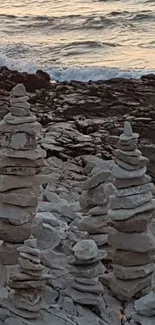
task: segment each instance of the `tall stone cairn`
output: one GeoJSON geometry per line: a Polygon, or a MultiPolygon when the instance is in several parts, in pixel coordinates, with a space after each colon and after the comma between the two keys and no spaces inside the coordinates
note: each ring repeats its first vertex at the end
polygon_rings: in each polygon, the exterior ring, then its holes
{"type": "Polygon", "coordinates": [[[113,272],[110,279],[110,286],[113,292],[121,298],[127,300],[135,296],[138,297],[144,294],[150,288],[153,269],[152,255],[155,248],[155,238],[154,238],[149,225],[154,213],[155,203],[155,199],[152,198],[152,192],[155,186],[151,182],[151,177],[146,174],[148,159],[142,156],[140,151],[137,148],[138,138],[138,134],[132,132],[132,129],[130,124],[127,120],[124,125],[124,131],[117,144],[117,148],[114,152],[114,158],[115,164],[113,168],[112,173],[115,178],[115,185],[117,190],[114,195],[110,195],[110,200],[108,214],[116,231],[115,233],[109,235],[109,244],[114,251],[113,258],[113,272]]]}
{"type": "Polygon", "coordinates": [[[43,164],[43,157],[45,157],[45,151],[37,149],[36,139],[36,135],[41,129],[41,125],[36,121],[36,117],[30,111],[30,104],[27,102],[29,98],[26,92],[24,85],[20,84],[13,88],[10,97],[10,111],[0,123],[0,240],[5,241],[0,247],[0,264],[16,264],[18,261],[17,246],[30,236],[31,232],[31,223],[35,215],[38,202],[38,192],[37,188],[38,184],[37,176],[43,164]]]}
{"type": "Polygon", "coordinates": [[[7,300],[4,300],[4,306],[6,307],[16,314],[22,317],[27,318],[37,318],[42,305],[42,295],[46,284],[46,280],[50,276],[44,271],[45,267],[41,264],[40,255],[40,251],[37,247],[37,240],[31,235],[30,238],[24,241],[24,245],[17,248],[19,252],[19,263],[20,267],[18,272],[10,275],[10,279],[8,285],[12,289],[7,300]]]}

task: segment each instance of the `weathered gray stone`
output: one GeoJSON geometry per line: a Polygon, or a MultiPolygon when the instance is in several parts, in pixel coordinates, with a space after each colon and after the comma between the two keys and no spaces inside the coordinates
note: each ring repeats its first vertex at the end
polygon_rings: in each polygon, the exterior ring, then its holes
{"type": "Polygon", "coordinates": [[[32,123],[36,121],[36,116],[32,114],[28,116],[21,117],[21,116],[19,117],[15,116],[10,113],[8,113],[3,119],[3,121],[7,124],[16,125],[20,125],[26,123],[24,124],[28,123],[32,123]]]}
{"type": "MultiPolygon", "coordinates": [[[[44,266],[40,264],[35,264],[29,260],[24,258],[23,260],[23,258],[19,258],[19,264],[24,271],[26,270],[39,271],[43,270],[44,266]]],[[[39,288],[39,285],[38,286],[39,288]]]]}
{"type": "Polygon", "coordinates": [[[28,244],[29,239],[25,241],[24,244],[24,245],[18,247],[17,250],[21,253],[26,253],[39,257],[40,255],[40,250],[36,248],[37,246],[36,244],[35,247],[27,246],[28,244]]]}
{"type": "Polygon", "coordinates": [[[132,170],[130,171],[123,168],[122,168],[116,164],[115,164],[112,170],[112,174],[113,176],[121,179],[136,178],[143,176],[146,172],[146,167],[138,168],[140,169],[132,170]]]}
{"type": "MultiPolygon", "coordinates": [[[[134,135],[133,134],[131,125],[129,121],[125,121],[124,124],[123,135],[129,138],[131,137],[131,139],[134,135]]],[[[137,133],[136,138],[138,135],[137,133]]]]}
{"type": "Polygon", "coordinates": [[[138,207],[147,202],[151,201],[152,197],[152,193],[151,191],[146,193],[136,194],[132,195],[123,197],[116,197],[115,195],[111,195],[109,198],[109,200],[110,206],[112,210],[125,209],[133,209],[138,207]]]}
{"type": "Polygon", "coordinates": [[[78,283],[89,285],[96,285],[98,281],[98,277],[91,278],[79,277],[75,277],[75,281],[78,283]]]}
{"type": "Polygon", "coordinates": [[[40,234],[38,237],[38,246],[39,248],[44,250],[49,248],[53,249],[59,245],[61,241],[61,239],[58,232],[55,228],[50,225],[46,223],[43,223],[42,226],[40,234]]]}
{"type": "Polygon", "coordinates": [[[24,85],[22,84],[17,84],[12,90],[10,96],[10,98],[18,97],[22,97],[27,96],[27,93],[24,85]]]}
{"type": "Polygon", "coordinates": [[[7,157],[14,158],[27,159],[32,160],[36,160],[41,158],[45,158],[46,156],[46,151],[41,149],[29,150],[17,150],[6,148],[2,148],[4,149],[0,149],[0,155],[3,155],[7,157]]]}
{"type": "Polygon", "coordinates": [[[0,246],[0,258],[1,264],[6,265],[13,265],[18,264],[18,259],[19,255],[17,249],[19,245],[20,244],[12,244],[5,242],[0,246]]]}
{"type": "Polygon", "coordinates": [[[38,185],[37,177],[33,176],[32,177],[28,176],[19,176],[5,175],[1,175],[0,173],[0,192],[4,192],[12,189],[25,188],[31,188],[36,185],[38,185]]]}
{"type": "MultiPolygon", "coordinates": [[[[103,245],[108,243],[108,234],[96,234],[94,235],[92,234],[88,237],[91,239],[95,241],[98,247],[99,247],[103,245]]],[[[109,230],[113,230],[111,229],[109,228],[109,230]]]]}
{"type": "Polygon", "coordinates": [[[150,285],[151,281],[151,276],[149,275],[145,277],[139,279],[131,280],[126,280],[124,283],[124,280],[116,279],[116,278],[112,272],[111,273],[100,276],[100,280],[103,284],[108,285],[116,297],[119,297],[119,300],[123,300],[127,301],[132,298],[139,293],[145,288],[150,285]]]}
{"type": "Polygon", "coordinates": [[[0,221],[0,239],[7,242],[14,243],[22,243],[24,240],[30,236],[31,232],[32,223],[31,222],[22,224],[23,225],[16,226],[9,223],[6,223],[2,221],[0,221]]]}
{"type": "Polygon", "coordinates": [[[112,227],[113,227],[117,230],[121,232],[131,233],[136,232],[141,232],[145,231],[152,218],[154,217],[154,212],[150,211],[148,211],[146,212],[137,214],[131,218],[127,219],[128,220],[118,221],[113,221],[110,223],[112,227]]]}
{"type": "Polygon", "coordinates": [[[82,292],[86,292],[85,293],[87,292],[99,294],[103,294],[104,293],[104,289],[101,283],[98,280],[97,284],[93,285],[81,284],[74,281],[72,285],[72,287],[82,292]]]}
{"type": "Polygon", "coordinates": [[[147,158],[145,161],[144,159],[140,161],[140,164],[134,165],[126,162],[116,157],[114,157],[114,160],[117,165],[122,168],[130,172],[130,171],[134,171],[140,169],[138,168],[145,167],[147,165],[148,161],[147,158]]]}
{"type": "Polygon", "coordinates": [[[135,313],[132,317],[131,323],[129,324],[134,325],[138,325],[136,324],[141,325],[154,325],[155,323],[155,317],[152,317],[142,316],[135,313]]]}
{"type": "Polygon", "coordinates": [[[16,189],[8,191],[2,193],[1,191],[0,196],[0,202],[1,202],[14,205],[26,207],[29,206],[37,206],[37,204],[38,200],[37,200],[39,193],[38,194],[38,189],[34,187],[30,187],[32,188],[24,188],[16,189]]]}
{"type": "Polygon", "coordinates": [[[146,165],[149,161],[149,159],[145,157],[141,156],[141,152],[138,149],[134,151],[128,152],[130,151],[123,151],[119,149],[115,149],[117,150],[114,150],[114,153],[115,157],[116,157],[121,160],[125,162],[134,166],[139,165],[137,166],[142,167],[146,166],[146,165]]]}
{"type": "Polygon", "coordinates": [[[132,251],[135,252],[140,252],[144,253],[150,251],[154,249],[155,241],[155,239],[152,233],[148,229],[148,231],[140,233],[128,233],[116,232],[112,234],[109,234],[108,241],[110,246],[115,249],[126,250],[132,251]]]}
{"type": "Polygon", "coordinates": [[[141,205],[135,208],[129,209],[124,209],[112,210],[108,210],[108,216],[113,220],[125,220],[130,218],[139,213],[144,213],[142,212],[153,210],[155,207],[155,199],[152,199],[152,200],[141,205]]]}
{"type": "Polygon", "coordinates": [[[105,272],[105,268],[103,264],[101,262],[97,263],[99,262],[89,265],[84,266],[86,267],[80,266],[75,266],[77,267],[73,266],[75,267],[72,266],[72,274],[79,277],[93,278],[99,275],[104,273],[105,272]]]}
{"type": "Polygon", "coordinates": [[[16,126],[13,124],[8,124],[3,121],[0,121],[0,133],[8,132],[9,133],[13,133],[22,132],[30,134],[36,134],[40,132],[41,130],[41,124],[36,121],[31,123],[29,123],[17,124],[16,126]]]}
{"type": "Polygon", "coordinates": [[[108,211],[108,205],[106,204],[101,206],[96,206],[90,209],[88,212],[89,215],[96,216],[106,215],[108,211]]]}
{"type": "Polygon", "coordinates": [[[127,267],[137,266],[141,265],[145,265],[153,262],[152,253],[147,253],[149,252],[143,253],[130,251],[118,250],[116,249],[113,255],[113,263],[116,264],[121,265],[127,267]]]}
{"type": "Polygon", "coordinates": [[[29,105],[31,104],[27,103],[27,101],[29,98],[29,96],[25,95],[27,96],[17,97],[10,97],[10,105],[17,104],[19,107],[19,105],[23,108],[27,107],[25,108],[29,107],[29,105]]]}
{"type": "Polygon", "coordinates": [[[111,174],[111,173],[110,169],[109,171],[102,171],[98,173],[95,175],[94,175],[86,181],[83,185],[83,190],[88,190],[96,187],[102,183],[105,183],[103,182],[107,181],[111,174]]]}
{"type": "Polygon", "coordinates": [[[10,149],[20,150],[24,150],[35,149],[36,147],[36,139],[34,134],[32,135],[20,132],[12,134],[11,133],[7,133],[1,134],[1,138],[0,143],[1,147],[12,148],[10,149]]]}
{"type": "Polygon", "coordinates": [[[78,224],[78,229],[82,231],[86,231],[91,234],[100,234],[104,233],[104,230],[107,226],[108,216],[106,215],[97,216],[93,217],[90,216],[81,218],[81,219],[78,224]]]}
{"type": "Polygon", "coordinates": [[[155,294],[152,290],[149,294],[135,301],[135,303],[134,307],[136,311],[139,315],[151,317],[151,316],[155,316],[155,294]]]}
{"type": "Polygon", "coordinates": [[[102,302],[102,298],[97,294],[93,293],[82,292],[82,294],[80,291],[73,288],[71,288],[67,290],[67,295],[71,297],[75,303],[81,304],[84,305],[96,305],[96,306],[100,303],[102,302]]]}
{"type": "Polygon", "coordinates": [[[127,188],[129,187],[141,185],[150,183],[151,181],[151,177],[149,175],[145,174],[143,176],[139,177],[132,178],[126,179],[128,178],[124,179],[121,179],[116,176],[115,183],[114,181],[116,188],[121,189],[127,188]]]}
{"type": "Polygon", "coordinates": [[[12,106],[10,108],[10,113],[15,116],[19,117],[24,116],[29,116],[31,112],[29,108],[30,106],[27,102],[23,103],[28,105],[26,109],[26,107],[20,107],[25,105],[21,105],[21,103],[17,104],[18,103],[14,104],[16,103],[12,104],[12,106]],[[19,104],[19,108],[18,106],[19,104]]]}
{"type": "Polygon", "coordinates": [[[132,195],[148,193],[149,191],[153,191],[155,187],[153,183],[147,183],[149,184],[140,185],[127,188],[122,189],[118,189],[116,193],[116,196],[119,197],[123,197],[132,195]]]}
{"type": "Polygon", "coordinates": [[[14,225],[21,225],[30,221],[32,221],[35,216],[36,212],[36,207],[27,207],[25,208],[13,205],[6,204],[4,203],[0,203],[0,221],[2,221],[13,224],[14,225]]]}
{"type": "Polygon", "coordinates": [[[123,280],[129,280],[142,278],[152,273],[154,269],[154,264],[152,263],[150,264],[135,266],[130,267],[113,264],[113,271],[116,278],[123,280]]]}
{"type": "Polygon", "coordinates": [[[73,248],[73,251],[75,255],[78,260],[87,260],[92,259],[97,257],[98,253],[98,248],[96,244],[93,240],[89,239],[91,240],[82,240],[76,244],[73,248]]]}

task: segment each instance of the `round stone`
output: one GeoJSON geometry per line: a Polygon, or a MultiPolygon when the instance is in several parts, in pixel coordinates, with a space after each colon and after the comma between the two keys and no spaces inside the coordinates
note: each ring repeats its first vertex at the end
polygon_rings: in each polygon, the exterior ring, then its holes
{"type": "Polygon", "coordinates": [[[74,253],[77,259],[80,260],[87,260],[96,258],[98,255],[98,248],[94,240],[82,240],[76,244],[73,248],[74,253]]]}

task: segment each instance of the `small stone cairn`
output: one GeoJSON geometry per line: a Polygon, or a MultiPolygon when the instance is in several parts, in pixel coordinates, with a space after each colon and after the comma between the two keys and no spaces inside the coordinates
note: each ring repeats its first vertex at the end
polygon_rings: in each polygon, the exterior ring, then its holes
{"type": "Polygon", "coordinates": [[[154,215],[155,201],[152,197],[152,191],[154,187],[150,176],[146,174],[146,166],[148,162],[148,159],[142,156],[140,151],[137,148],[138,138],[138,134],[132,132],[132,129],[130,124],[127,120],[124,125],[124,131],[117,144],[117,149],[113,151],[115,156],[114,158],[115,164],[113,168],[112,173],[115,178],[115,185],[117,190],[115,194],[110,196],[110,200],[108,214],[116,231],[115,233],[109,235],[109,244],[114,251],[113,256],[113,273],[109,277],[110,286],[113,292],[121,298],[127,300],[135,296],[141,296],[150,289],[151,281],[151,277],[153,270],[152,254],[155,247],[155,241],[153,235],[149,226],[150,222],[154,215]]]}
{"type": "Polygon", "coordinates": [[[108,225],[109,219],[107,214],[108,210],[109,197],[113,192],[115,188],[111,183],[112,179],[111,175],[111,171],[113,163],[112,161],[106,162],[106,165],[104,161],[102,166],[96,167],[96,172],[88,178],[88,180],[84,183],[83,187],[83,191],[80,197],[80,204],[82,211],[84,215],[80,221],[78,225],[79,230],[83,231],[87,231],[89,235],[89,238],[95,241],[99,249],[108,249],[108,235],[113,229],[108,225]],[[85,215],[87,212],[87,216],[85,215]]]}
{"type": "Polygon", "coordinates": [[[67,295],[71,297],[75,303],[78,303],[82,305],[90,305],[97,306],[102,300],[101,296],[104,292],[103,286],[99,280],[99,276],[105,272],[105,268],[101,262],[102,256],[101,251],[100,253],[96,244],[93,240],[89,240],[85,239],[77,243],[73,248],[74,255],[70,257],[70,264],[72,265],[71,272],[74,277],[74,281],[71,288],[67,289],[67,295]]]}
{"type": "Polygon", "coordinates": [[[50,276],[44,272],[44,267],[41,263],[40,256],[40,251],[37,247],[37,240],[31,235],[30,238],[24,241],[24,245],[17,248],[19,252],[19,263],[20,267],[18,272],[14,274],[12,273],[9,280],[8,286],[12,289],[9,295],[8,300],[4,301],[4,306],[14,313],[22,317],[27,318],[38,318],[38,313],[41,308],[42,304],[42,295],[46,284],[46,280],[50,276]]]}
{"type": "Polygon", "coordinates": [[[30,111],[30,105],[27,101],[29,98],[26,92],[24,85],[20,84],[11,89],[10,102],[9,112],[0,123],[0,240],[5,241],[0,247],[0,261],[1,265],[16,264],[18,261],[17,246],[30,236],[31,232],[31,225],[32,221],[35,216],[38,202],[38,179],[36,174],[38,174],[43,163],[43,157],[45,157],[45,151],[43,150],[37,149],[36,139],[36,135],[41,129],[41,125],[36,121],[36,117],[30,111]]]}

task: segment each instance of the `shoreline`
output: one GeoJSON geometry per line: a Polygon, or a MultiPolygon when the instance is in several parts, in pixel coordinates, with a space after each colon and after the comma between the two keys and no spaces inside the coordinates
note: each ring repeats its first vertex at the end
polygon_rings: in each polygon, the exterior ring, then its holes
{"type": "Polygon", "coordinates": [[[8,112],[7,108],[9,92],[17,83],[23,83],[30,95],[31,110],[36,114],[38,121],[42,124],[44,131],[43,131],[45,139],[50,129],[55,129],[57,135],[53,131],[53,143],[47,146],[48,156],[55,156],[65,161],[70,158],[74,158],[83,155],[97,155],[107,160],[112,157],[112,152],[119,135],[122,131],[124,120],[127,118],[132,122],[133,130],[140,134],[140,148],[144,154],[150,159],[149,171],[155,180],[155,120],[155,75],[151,75],[143,76],[139,79],[125,79],[119,78],[95,82],[82,82],[76,81],[51,83],[43,79],[39,79],[35,74],[21,73],[4,68],[0,70],[0,119],[8,112]]]}

